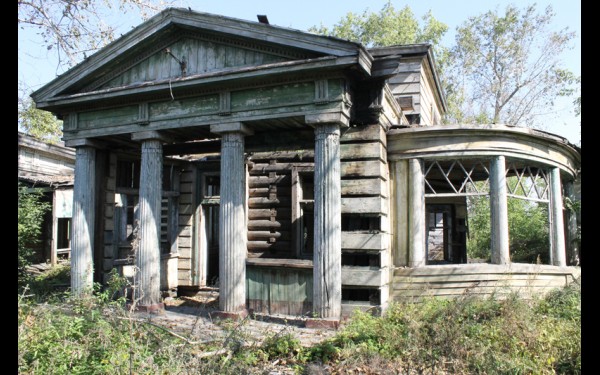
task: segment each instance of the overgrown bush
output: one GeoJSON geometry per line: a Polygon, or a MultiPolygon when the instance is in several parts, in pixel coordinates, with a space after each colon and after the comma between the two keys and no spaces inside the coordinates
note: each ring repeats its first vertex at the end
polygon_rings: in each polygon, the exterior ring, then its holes
{"type": "Polygon", "coordinates": [[[542,298],[526,300],[515,294],[482,297],[468,294],[456,299],[426,298],[418,302],[393,302],[381,317],[359,311],[331,338],[310,347],[302,347],[298,339],[287,329],[266,336],[260,345],[243,331],[244,322],[222,322],[228,337],[200,342],[191,341],[181,336],[175,336],[165,329],[137,318],[127,309],[121,294],[125,281],[114,273],[112,280],[102,292],[97,288],[93,297],[72,300],[67,292],[42,302],[19,294],[19,374],[53,373],[58,374],[265,374],[273,363],[285,364],[289,370],[298,374],[310,371],[353,373],[550,374],[581,374],[581,292],[579,283],[549,293],[542,298]]]}
{"type": "Polygon", "coordinates": [[[41,229],[44,215],[51,207],[47,202],[42,202],[42,193],[34,190],[28,191],[28,188],[20,183],[18,183],[18,274],[20,282],[25,276],[25,270],[27,265],[31,264],[35,246],[40,242],[41,229]]]}
{"type": "Polygon", "coordinates": [[[494,296],[485,298],[468,295],[455,299],[429,298],[417,303],[392,303],[382,317],[375,317],[367,313],[357,312],[345,327],[333,340],[321,345],[334,345],[338,350],[334,363],[335,368],[363,368],[368,364],[385,373],[389,367],[401,372],[470,374],[474,373],[491,374],[523,373],[530,374],[581,373],[580,289],[576,285],[549,293],[546,297],[535,300],[525,300],[514,294],[501,297],[494,296]]]}

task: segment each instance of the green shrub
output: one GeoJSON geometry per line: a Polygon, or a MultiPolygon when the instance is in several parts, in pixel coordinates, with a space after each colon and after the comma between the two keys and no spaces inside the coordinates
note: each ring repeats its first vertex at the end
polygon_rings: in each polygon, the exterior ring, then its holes
{"type": "Polygon", "coordinates": [[[41,228],[44,215],[51,207],[47,202],[42,201],[43,196],[41,192],[33,190],[29,192],[27,187],[18,182],[18,268],[19,286],[22,286],[28,280],[24,280],[26,275],[25,270],[26,266],[30,265],[33,259],[34,249],[36,245],[40,243],[41,228]]]}
{"type": "Polygon", "coordinates": [[[314,367],[332,372],[347,373],[347,369],[356,369],[355,373],[375,372],[386,373],[519,374],[581,374],[581,350],[580,287],[578,283],[554,291],[539,299],[525,300],[514,294],[483,297],[468,294],[454,299],[426,298],[418,302],[391,303],[381,317],[357,311],[332,338],[307,348],[302,347],[299,340],[288,330],[269,335],[259,344],[249,345],[251,338],[242,330],[244,322],[222,322],[228,333],[227,338],[209,344],[191,343],[149,324],[132,319],[130,312],[124,308],[124,299],[119,297],[124,281],[115,274],[109,286],[101,291],[97,289],[93,297],[74,300],[63,294],[61,299],[49,299],[43,303],[36,303],[35,299],[19,296],[19,373],[91,374],[122,373],[151,374],[263,374],[270,363],[283,363],[296,373],[314,367]],[[206,352],[216,353],[209,356],[197,355],[206,352]]]}

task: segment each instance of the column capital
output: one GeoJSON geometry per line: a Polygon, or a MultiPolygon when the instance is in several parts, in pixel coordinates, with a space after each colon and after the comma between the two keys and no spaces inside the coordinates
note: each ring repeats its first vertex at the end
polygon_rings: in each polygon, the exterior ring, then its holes
{"type": "Polygon", "coordinates": [[[171,141],[171,139],[163,134],[157,131],[151,130],[147,131],[145,131],[133,133],[131,133],[131,139],[135,141],[140,141],[155,140],[160,141],[164,143],[166,143],[171,141]]]}
{"type": "Polygon", "coordinates": [[[305,115],[305,123],[310,126],[315,127],[319,125],[330,124],[338,124],[341,128],[349,126],[349,119],[344,113],[340,112],[331,112],[327,113],[320,113],[305,115]]]}
{"type": "Polygon", "coordinates": [[[212,124],[210,126],[210,130],[212,133],[219,134],[234,132],[241,133],[245,135],[253,135],[254,131],[245,124],[241,122],[228,122],[230,123],[212,124]]]}
{"type": "Polygon", "coordinates": [[[98,141],[94,139],[88,138],[81,138],[77,139],[65,140],[65,146],[75,148],[80,147],[84,147],[103,148],[104,144],[100,141],[98,141]]]}

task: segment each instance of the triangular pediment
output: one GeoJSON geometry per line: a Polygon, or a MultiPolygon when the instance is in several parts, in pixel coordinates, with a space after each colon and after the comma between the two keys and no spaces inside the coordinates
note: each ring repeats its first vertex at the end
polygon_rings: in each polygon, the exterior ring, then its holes
{"type": "Polygon", "coordinates": [[[121,63],[120,67],[105,75],[88,86],[84,87],[82,91],[87,91],[127,86],[156,81],[208,74],[299,59],[314,58],[314,54],[265,46],[248,40],[212,36],[188,32],[184,36],[175,41],[167,40],[154,46],[157,51],[142,59],[134,59],[121,63]]]}
{"type": "MultiPolygon", "coordinates": [[[[155,82],[163,82],[178,78],[217,74],[221,72],[292,61],[302,61],[329,56],[334,58],[367,55],[363,47],[356,43],[334,38],[321,36],[297,30],[182,9],[169,8],[146,21],[32,94],[34,101],[42,108],[49,108],[56,99],[124,87],[134,87],[141,84],[151,85],[155,82]],[[180,63],[185,56],[185,72],[182,71],[180,63]],[[164,49],[169,49],[172,55],[166,53],[164,49]]],[[[368,68],[369,63],[362,58],[360,62],[368,68]]]]}

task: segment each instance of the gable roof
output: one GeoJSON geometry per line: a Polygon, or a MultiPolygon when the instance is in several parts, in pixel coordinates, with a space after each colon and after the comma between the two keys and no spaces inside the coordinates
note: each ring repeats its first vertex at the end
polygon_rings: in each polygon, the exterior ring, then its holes
{"type": "Polygon", "coordinates": [[[184,35],[197,34],[207,38],[232,40],[241,45],[245,42],[283,56],[288,60],[312,60],[329,56],[338,57],[355,57],[360,67],[369,75],[373,58],[361,44],[332,37],[322,36],[297,30],[272,25],[188,10],[180,8],[168,8],[133,29],[36,91],[31,96],[40,108],[51,106],[48,102],[55,98],[79,94],[103,87],[107,82],[106,76],[111,73],[113,78],[116,72],[122,72],[142,60],[162,51],[184,35]]]}

